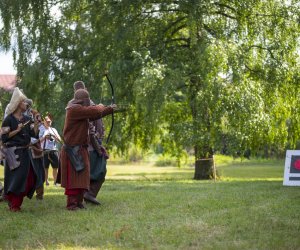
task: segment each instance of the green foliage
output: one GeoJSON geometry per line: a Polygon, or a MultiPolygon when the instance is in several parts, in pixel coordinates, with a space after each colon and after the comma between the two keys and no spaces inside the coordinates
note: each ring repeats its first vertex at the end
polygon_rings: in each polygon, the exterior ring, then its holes
{"type": "Polygon", "coordinates": [[[129,162],[137,162],[142,160],[143,159],[143,155],[141,151],[141,150],[138,149],[134,147],[133,147],[129,150],[128,154],[128,158],[129,162]]]}
{"type": "MultiPolygon", "coordinates": [[[[287,147],[295,148],[300,135],[299,98],[297,91],[299,80],[299,5],[297,1],[263,0],[223,1],[194,0],[190,1],[128,1],[84,0],[63,2],[50,0],[46,1],[11,1],[3,0],[0,4],[0,13],[3,24],[0,28],[0,46],[4,49],[13,49],[19,76],[22,80],[21,86],[27,95],[33,99],[41,112],[49,111],[55,114],[59,129],[63,126],[64,107],[73,94],[72,83],[79,79],[85,81],[94,101],[109,104],[111,93],[103,74],[107,67],[115,87],[116,102],[126,107],[126,112],[116,114],[115,129],[111,143],[117,146],[119,152],[127,152],[132,143],[143,150],[148,150],[154,143],[161,143],[163,151],[175,157],[179,161],[188,152],[193,150],[196,159],[209,157],[217,151],[233,154],[247,150],[255,153],[271,147],[279,152],[287,147]]],[[[111,123],[106,120],[106,128],[111,123]]]]}
{"type": "Polygon", "coordinates": [[[176,161],[170,157],[169,157],[165,155],[158,155],[160,156],[156,159],[155,164],[155,166],[163,167],[168,166],[176,166],[176,161]]]}

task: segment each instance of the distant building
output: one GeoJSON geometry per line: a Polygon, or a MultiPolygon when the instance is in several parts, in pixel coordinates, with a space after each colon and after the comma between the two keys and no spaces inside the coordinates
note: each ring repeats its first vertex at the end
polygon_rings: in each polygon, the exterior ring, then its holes
{"type": "Polygon", "coordinates": [[[11,90],[16,86],[17,82],[17,77],[16,75],[8,74],[0,74],[0,88],[2,88],[9,91],[10,90],[11,90]]]}

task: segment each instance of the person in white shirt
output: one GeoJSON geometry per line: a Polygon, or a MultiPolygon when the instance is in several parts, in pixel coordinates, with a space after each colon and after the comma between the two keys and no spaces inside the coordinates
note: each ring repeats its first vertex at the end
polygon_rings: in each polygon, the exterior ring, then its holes
{"type": "Polygon", "coordinates": [[[61,141],[60,135],[59,134],[55,128],[51,127],[53,119],[52,118],[50,114],[49,114],[44,118],[44,122],[42,126],[40,126],[39,136],[40,138],[41,144],[44,154],[43,158],[43,162],[45,170],[45,177],[46,185],[49,185],[48,176],[49,168],[50,164],[51,164],[53,171],[53,175],[54,185],[56,181],[59,164],[59,155],[57,145],[57,143],[61,141]]]}

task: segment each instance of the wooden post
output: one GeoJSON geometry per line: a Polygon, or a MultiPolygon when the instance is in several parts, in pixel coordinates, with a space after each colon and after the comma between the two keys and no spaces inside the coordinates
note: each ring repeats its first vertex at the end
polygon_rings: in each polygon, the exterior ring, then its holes
{"type": "Polygon", "coordinates": [[[214,153],[213,155],[213,159],[212,157],[213,161],[213,170],[214,182],[216,182],[216,171],[215,160],[214,153]]]}

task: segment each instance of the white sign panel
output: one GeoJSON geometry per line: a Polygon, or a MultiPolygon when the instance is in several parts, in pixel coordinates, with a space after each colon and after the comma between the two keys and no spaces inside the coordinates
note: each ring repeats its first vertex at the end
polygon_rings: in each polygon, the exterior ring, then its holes
{"type": "Polygon", "coordinates": [[[300,186],[300,150],[287,150],[286,154],[285,167],[284,174],[284,178],[283,185],[290,186],[300,186]]]}

